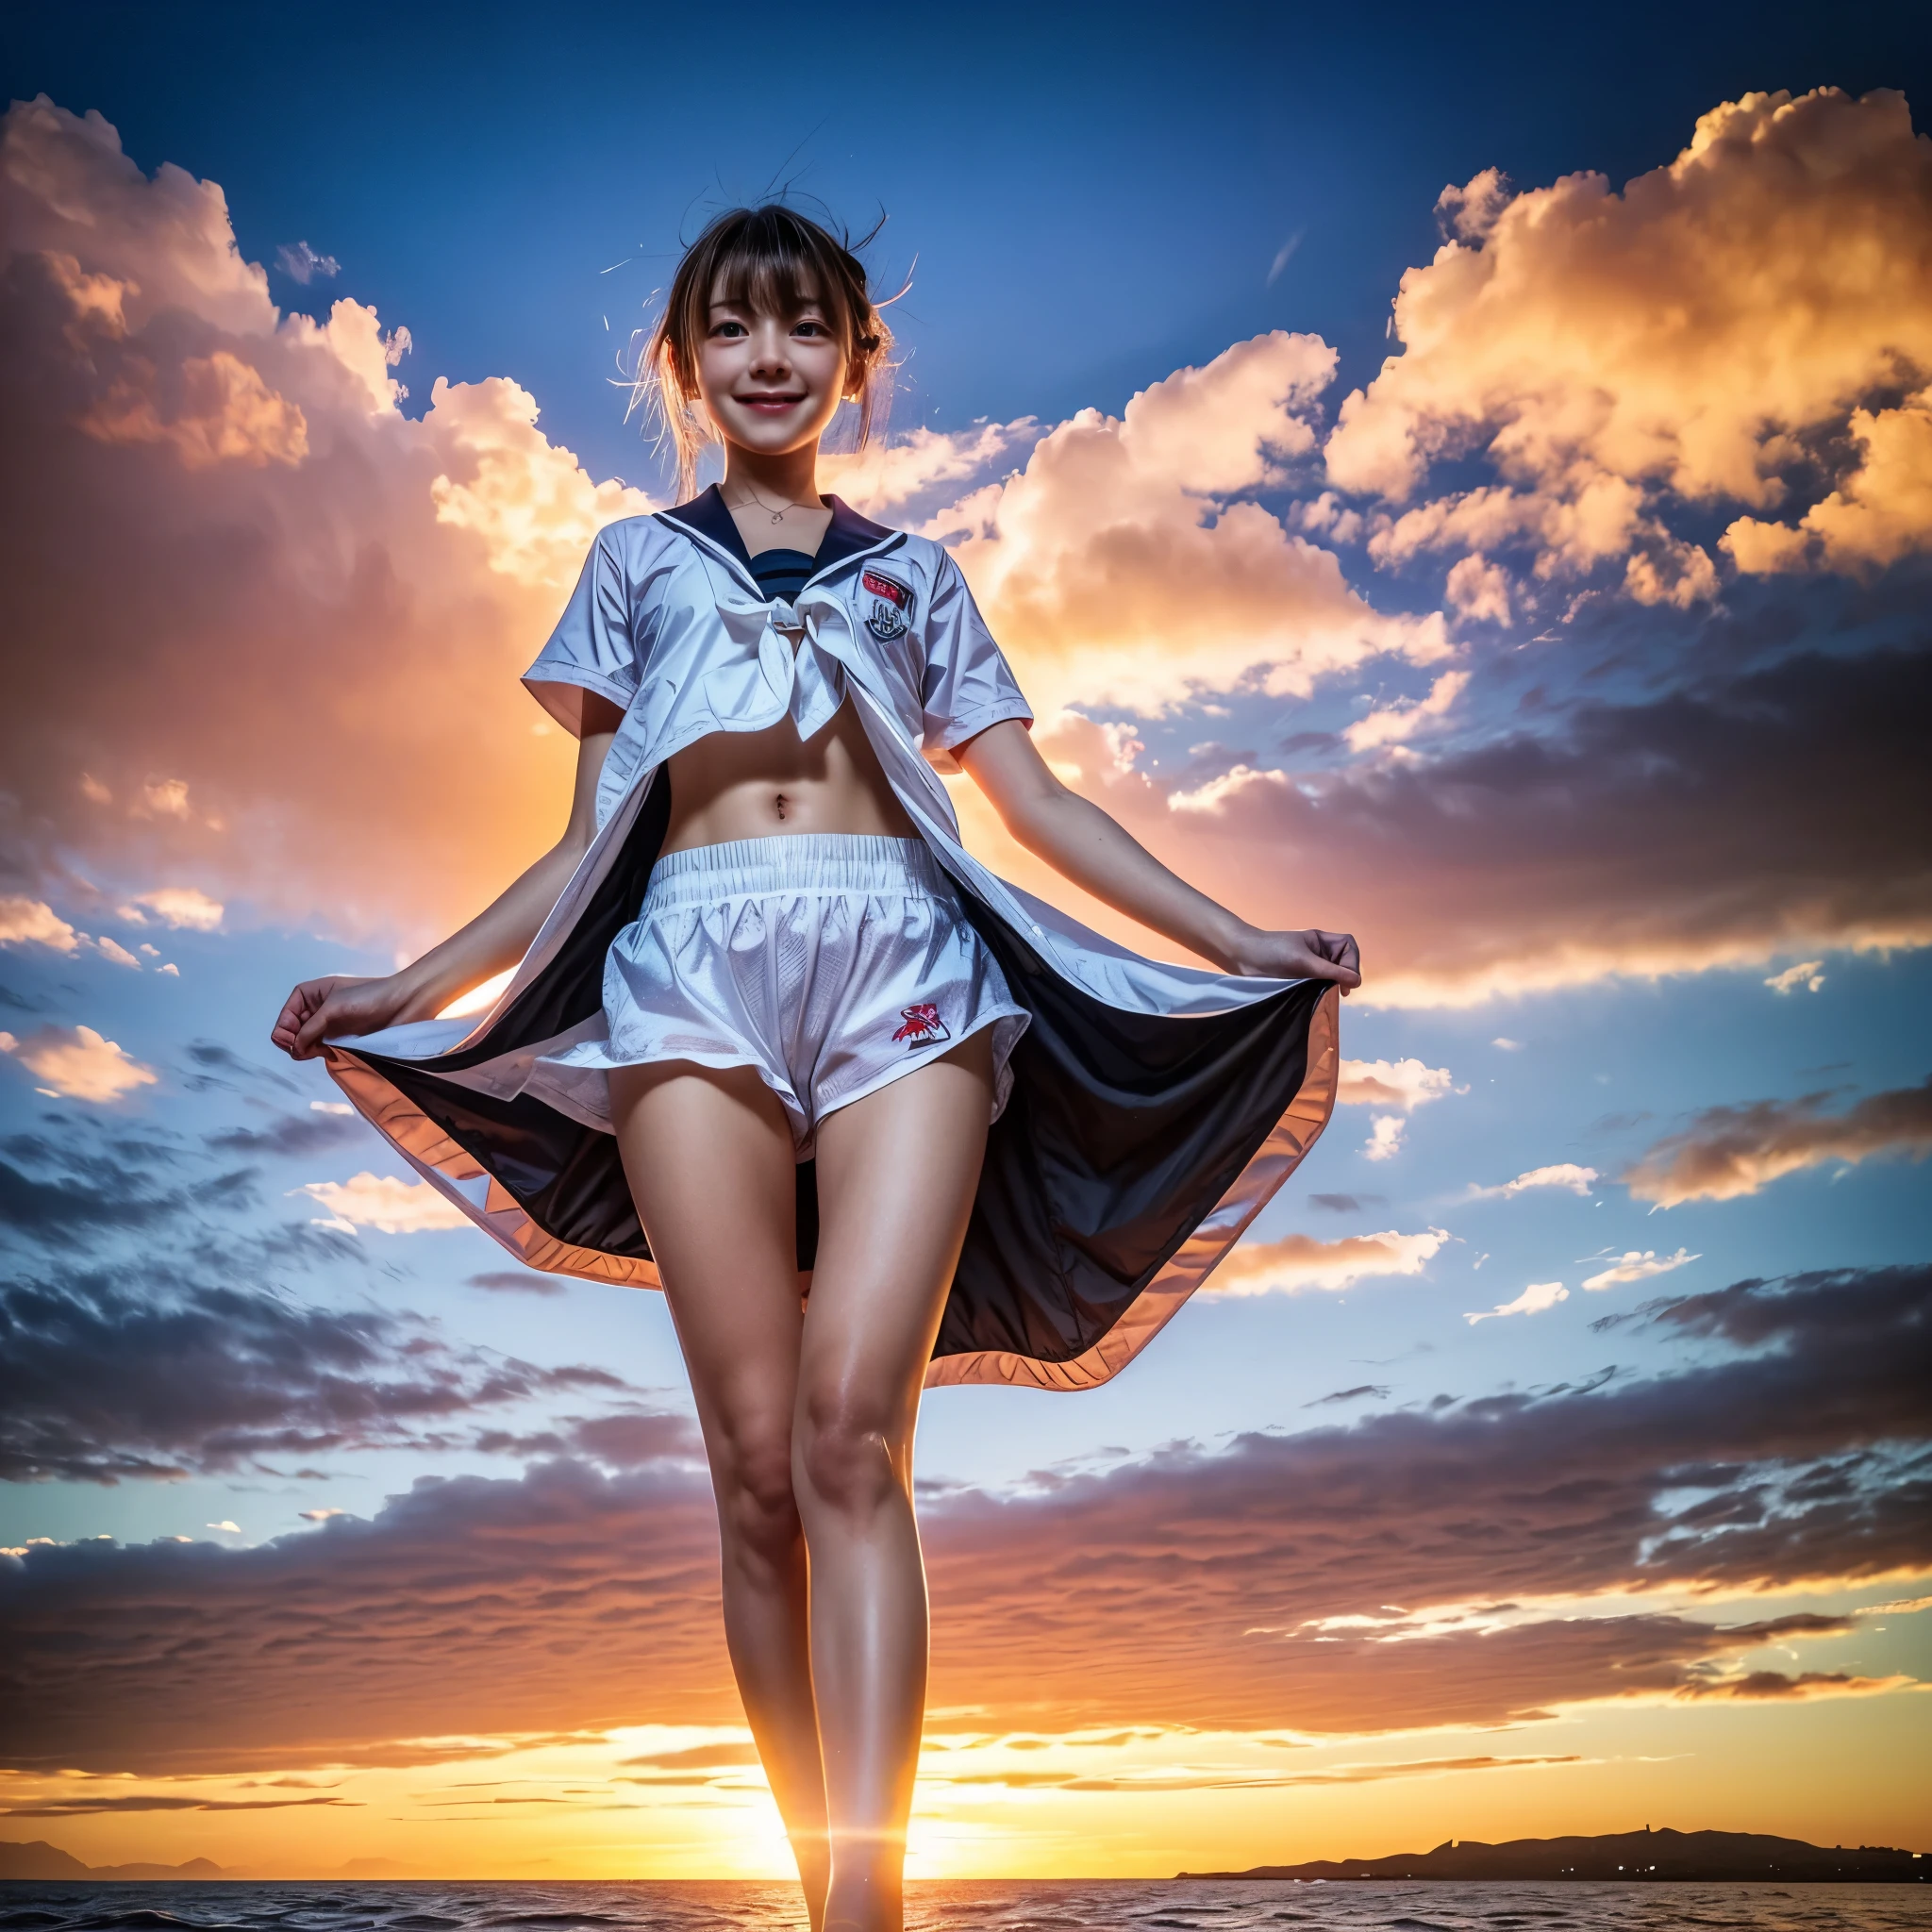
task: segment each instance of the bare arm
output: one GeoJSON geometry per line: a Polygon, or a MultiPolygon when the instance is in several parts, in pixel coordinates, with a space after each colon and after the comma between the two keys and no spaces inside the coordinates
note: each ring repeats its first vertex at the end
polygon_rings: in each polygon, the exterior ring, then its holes
{"type": "Polygon", "coordinates": [[[1237,975],[1333,979],[1345,994],[1361,981],[1354,937],[1317,929],[1274,933],[1252,925],[1192,887],[1161,864],[1108,814],[1064,785],[1043,761],[1024,724],[1010,719],[990,727],[955,750],[959,763],[983,791],[1015,841],[1106,904],[1237,975]]]}
{"type": "Polygon", "coordinates": [[[271,1033],[273,1043],[297,1059],[317,1057],[324,1038],[370,1033],[388,1026],[432,1017],[451,1001],[521,959],[593,839],[596,789],[607,754],[623,715],[616,706],[586,691],[582,695],[582,729],[571,816],[561,838],[487,908],[462,929],[393,974],[378,979],[334,975],[299,984],[290,994],[271,1033]]]}

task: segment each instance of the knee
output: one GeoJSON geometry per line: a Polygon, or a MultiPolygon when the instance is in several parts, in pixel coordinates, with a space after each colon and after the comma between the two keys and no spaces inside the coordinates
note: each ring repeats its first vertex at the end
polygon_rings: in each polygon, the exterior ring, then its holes
{"type": "Polygon", "coordinates": [[[782,1560],[791,1552],[802,1533],[794,1493],[790,1430],[781,1424],[774,1427],[731,1430],[711,1458],[723,1538],[728,1553],[769,1561],[782,1560]]]}
{"type": "Polygon", "coordinates": [[[884,1406],[845,1389],[808,1390],[803,1396],[795,1446],[797,1481],[813,1502],[843,1515],[869,1516],[904,1492],[896,1418],[884,1406]]]}

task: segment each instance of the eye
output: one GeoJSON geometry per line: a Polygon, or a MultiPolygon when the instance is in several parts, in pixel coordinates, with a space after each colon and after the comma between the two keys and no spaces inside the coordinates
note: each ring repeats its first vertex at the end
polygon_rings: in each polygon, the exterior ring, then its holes
{"type": "Polygon", "coordinates": [[[814,319],[805,319],[794,325],[792,334],[808,337],[828,337],[830,332],[827,326],[824,322],[814,319]]]}
{"type": "Polygon", "coordinates": [[[735,319],[726,319],[714,324],[709,331],[710,337],[727,340],[733,340],[747,334],[743,325],[735,319]]]}

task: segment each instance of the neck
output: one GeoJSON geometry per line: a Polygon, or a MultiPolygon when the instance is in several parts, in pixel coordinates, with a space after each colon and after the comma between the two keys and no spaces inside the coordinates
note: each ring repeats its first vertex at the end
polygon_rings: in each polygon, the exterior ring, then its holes
{"type": "Polygon", "coordinates": [[[729,503],[756,496],[773,509],[782,505],[796,505],[817,510],[820,501],[816,477],[817,439],[796,450],[777,456],[753,452],[727,442],[723,491],[729,503]]]}

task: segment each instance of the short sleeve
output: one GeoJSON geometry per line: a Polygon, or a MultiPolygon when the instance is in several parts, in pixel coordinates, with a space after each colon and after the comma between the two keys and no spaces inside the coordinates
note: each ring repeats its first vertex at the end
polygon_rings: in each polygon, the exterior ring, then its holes
{"type": "Polygon", "coordinates": [[[630,586],[612,525],[601,532],[593,543],[574,591],[551,637],[522,680],[550,713],[574,733],[578,729],[579,707],[567,687],[591,691],[626,709],[638,689],[639,676],[630,586]]]}
{"type": "Polygon", "coordinates": [[[993,724],[1012,718],[1030,724],[1034,716],[1008,664],[978,609],[957,562],[945,554],[935,576],[925,628],[925,661],[922,688],[924,746],[928,756],[945,754],[993,724]]]}

